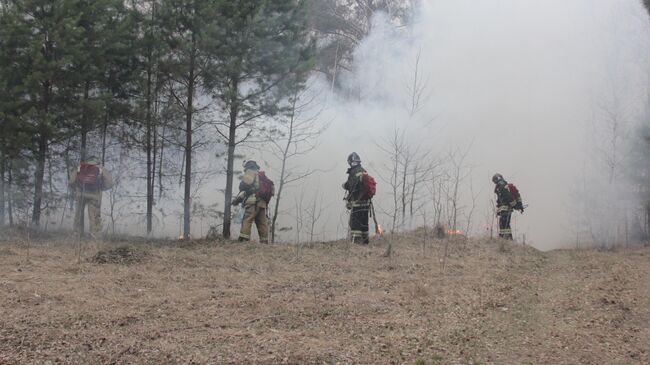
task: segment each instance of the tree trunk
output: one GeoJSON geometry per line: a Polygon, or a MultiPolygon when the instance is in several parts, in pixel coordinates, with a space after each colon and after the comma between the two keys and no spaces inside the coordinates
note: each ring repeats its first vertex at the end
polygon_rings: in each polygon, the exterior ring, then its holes
{"type": "Polygon", "coordinates": [[[39,138],[36,169],[35,172],[34,197],[33,204],[32,225],[36,226],[40,226],[41,208],[43,197],[43,189],[45,166],[47,151],[47,145],[48,139],[45,133],[41,132],[39,138]]]}
{"type": "Polygon", "coordinates": [[[6,165],[4,154],[0,158],[0,227],[5,226],[5,208],[6,204],[5,195],[5,179],[6,171],[5,173],[6,165]]]}
{"type": "Polygon", "coordinates": [[[152,231],[153,189],[153,179],[155,172],[153,165],[153,161],[152,154],[156,152],[152,149],[152,98],[151,94],[152,72],[150,65],[147,70],[146,113],[145,119],[146,127],[146,156],[147,160],[146,181],[147,186],[146,191],[147,200],[146,203],[146,230],[147,236],[150,236],[152,231]]]}
{"type": "Polygon", "coordinates": [[[283,158],[279,185],[278,190],[276,195],[276,199],[274,209],[271,226],[271,243],[275,243],[276,224],[279,211],[279,207],[285,183],[286,157],[286,150],[283,158]]]}
{"type": "Polygon", "coordinates": [[[165,125],[163,124],[161,133],[160,142],[160,150],[158,166],[158,176],[159,200],[160,198],[161,200],[164,189],[163,188],[163,170],[164,152],[164,148],[165,134],[166,130],[165,129],[165,125]]]}
{"type": "Polygon", "coordinates": [[[285,183],[286,167],[286,163],[288,156],[289,149],[293,140],[295,108],[296,108],[296,96],[294,93],[294,98],[292,106],[292,114],[290,119],[289,130],[289,135],[287,139],[287,143],[283,152],[282,164],[281,168],[280,181],[276,198],[276,202],[274,207],[274,211],[272,219],[271,230],[271,243],[275,242],[276,223],[278,215],[280,202],[283,190],[285,183]]]}
{"type": "Polygon", "coordinates": [[[13,227],[14,223],[13,218],[13,182],[12,165],[10,160],[7,165],[7,190],[8,194],[7,199],[7,216],[10,227],[13,227]]]}
{"type": "Polygon", "coordinates": [[[645,212],[645,233],[646,237],[645,238],[646,240],[650,240],[650,203],[649,201],[646,205],[645,212]]]}
{"type": "MultiPolygon", "coordinates": [[[[32,223],[35,227],[40,225],[41,207],[43,196],[43,185],[45,164],[49,139],[48,127],[45,120],[41,120],[39,127],[38,147],[37,156],[37,162],[35,172],[33,209],[32,216],[32,223]]],[[[43,119],[46,119],[49,115],[49,104],[51,97],[51,90],[52,84],[50,80],[45,80],[42,85],[42,101],[41,99],[42,107],[43,119]]]]}
{"type": "Polygon", "coordinates": [[[191,234],[190,233],[191,229],[190,225],[191,219],[191,197],[192,151],[192,128],[193,106],[193,101],[195,85],[195,49],[193,49],[190,58],[187,92],[186,115],[186,130],[185,153],[185,170],[184,193],[184,209],[183,232],[183,239],[191,239],[191,234]]]}
{"type": "Polygon", "coordinates": [[[238,92],[238,80],[233,79],[232,84],[230,110],[230,117],[228,143],[227,160],[227,170],[224,208],[224,215],[222,236],[227,239],[230,238],[231,232],[231,207],[234,172],[234,156],[236,144],[236,135],[237,123],[236,125],[239,110],[239,106],[237,98],[238,92]]]}
{"type": "Polygon", "coordinates": [[[84,90],[83,101],[84,102],[82,110],[81,131],[81,138],[80,155],[82,160],[84,160],[88,157],[87,144],[87,136],[89,128],[88,129],[87,101],[89,97],[89,90],[90,86],[87,81],[84,86],[84,90]]]}

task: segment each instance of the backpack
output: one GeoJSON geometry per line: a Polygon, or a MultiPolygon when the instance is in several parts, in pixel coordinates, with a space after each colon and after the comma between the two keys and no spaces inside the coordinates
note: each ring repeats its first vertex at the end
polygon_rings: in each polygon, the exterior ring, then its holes
{"type": "Polygon", "coordinates": [[[100,190],[101,186],[101,170],[99,166],[95,164],[90,164],[85,162],[81,162],[79,167],[75,181],[76,185],[81,189],[85,191],[96,191],[100,190]]]}
{"type": "Polygon", "coordinates": [[[518,210],[523,209],[523,205],[520,193],[518,189],[514,184],[508,182],[507,187],[508,191],[510,192],[516,204],[514,208],[518,210]]]}
{"type": "Polygon", "coordinates": [[[260,171],[258,174],[259,187],[256,193],[256,197],[261,199],[268,203],[269,203],[271,199],[274,195],[274,182],[267,177],[263,171],[260,171]]]}
{"type": "Polygon", "coordinates": [[[376,182],[374,178],[366,172],[364,171],[362,175],[362,189],[361,200],[368,200],[375,196],[376,192],[376,182]]]}

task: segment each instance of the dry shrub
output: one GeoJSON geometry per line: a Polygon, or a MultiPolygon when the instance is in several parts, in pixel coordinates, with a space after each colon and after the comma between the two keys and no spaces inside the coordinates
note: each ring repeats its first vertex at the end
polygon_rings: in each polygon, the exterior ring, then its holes
{"type": "Polygon", "coordinates": [[[128,265],[141,262],[148,254],[144,249],[125,245],[107,250],[101,250],[90,259],[91,262],[98,264],[123,264],[128,265]]]}
{"type": "Polygon", "coordinates": [[[1,248],[0,249],[0,256],[12,256],[16,255],[16,253],[10,249],[5,247],[1,248]]]}

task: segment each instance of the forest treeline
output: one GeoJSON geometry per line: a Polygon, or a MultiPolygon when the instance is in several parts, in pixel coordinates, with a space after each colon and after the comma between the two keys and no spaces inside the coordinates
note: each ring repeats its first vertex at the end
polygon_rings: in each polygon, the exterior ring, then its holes
{"type": "MultiPolygon", "coordinates": [[[[324,78],[330,90],[354,96],[356,91],[345,82],[354,73],[353,52],[372,30],[373,16],[381,11],[398,29],[411,21],[418,0],[0,0],[0,226],[21,224],[47,229],[55,219],[59,227],[72,209],[73,195],[66,182],[82,157],[92,154],[104,161],[130,160],[136,179],[115,182],[134,188],[119,198],[133,202],[131,208],[142,212],[142,234],[154,233],[156,208],[162,201],[182,207],[181,236],[189,237],[193,215],[204,215],[207,209],[224,237],[230,237],[232,212],[230,204],[243,150],[265,144],[275,147],[282,168],[279,176],[273,176],[279,186],[305,175],[285,172],[285,159],[301,150],[294,144],[317,138],[322,128],[318,119],[300,123],[294,118],[304,104],[299,101],[313,76],[324,78]],[[207,207],[192,199],[198,189],[209,184],[217,174],[224,185],[209,187],[223,195],[220,205],[207,207]],[[197,152],[209,150],[216,163],[206,165],[197,160],[197,152]],[[181,190],[181,197],[171,192],[181,190]]],[[[384,173],[393,206],[385,209],[393,230],[418,210],[416,189],[429,189],[431,182],[413,171],[424,170],[429,176],[433,167],[422,168],[420,161],[440,160],[416,149],[408,152],[397,130],[380,148],[393,164],[384,173]]],[[[635,134],[641,137],[626,158],[634,185],[635,203],[635,223],[647,237],[650,226],[650,136],[647,120],[635,134]]],[[[434,215],[443,215],[443,200],[448,206],[448,227],[459,228],[458,187],[466,151],[439,157],[452,163],[445,174],[450,176],[449,188],[431,188],[434,215]]],[[[410,115],[417,111],[420,89],[416,66],[410,115]]],[[[113,219],[116,195],[108,197],[109,219],[113,219]]],[[[272,220],[272,237],[280,210],[276,204],[272,220]]]]}
{"type": "Polygon", "coordinates": [[[53,217],[61,217],[74,202],[65,182],[82,157],[92,153],[105,161],[116,147],[143,165],[141,179],[128,183],[143,186],[144,195],[130,196],[131,200],[142,201],[147,235],[153,231],[153,211],[156,200],[165,198],[166,184],[183,184],[183,235],[188,238],[193,207],[191,197],[197,186],[203,183],[195,170],[194,152],[209,143],[217,151],[216,158],[223,160],[224,171],[211,171],[225,176],[225,187],[214,187],[223,191],[224,205],[218,212],[223,219],[221,230],[224,237],[230,237],[230,205],[239,147],[271,139],[282,131],[277,127],[286,124],[309,77],[316,73],[324,74],[334,88],[340,88],[340,81],[350,70],[353,49],[370,30],[372,15],[378,11],[386,12],[398,22],[406,19],[410,2],[361,0],[238,0],[2,0],[0,4],[0,225],[30,224],[43,229],[53,217]],[[217,133],[196,133],[207,128],[217,133]]]}

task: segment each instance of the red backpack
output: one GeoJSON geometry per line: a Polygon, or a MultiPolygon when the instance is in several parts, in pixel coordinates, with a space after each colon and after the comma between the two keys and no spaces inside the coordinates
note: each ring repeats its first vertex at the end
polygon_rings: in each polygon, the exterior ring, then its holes
{"type": "Polygon", "coordinates": [[[508,189],[512,196],[515,201],[519,201],[521,200],[521,196],[519,191],[515,185],[511,183],[508,183],[507,185],[507,189],[508,189]]]}
{"type": "Polygon", "coordinates": [[[86,162],[81,162],[79,167],[75,181],[76,185],[81,189],[85,191],[96,191],[100,190],[101,186],[101,170],[99,166],[95,164],[91,164],[86,162]]]}
{"type": "Polygon", "coordinates": [[[374,178],[366,172],[364,171],[362,175],[362,193],[360,198],[363,200],[368,200],[375,196],[376,192],[376,182],[374,178]]]}
{"type": "Polygon", "coordinates": [[[258,176],[259,186],[255,196],[261,199],[268,203],[274,195],[274,185],[273,181],[268,178],[263,171],[259,171],[258,176]]]}

